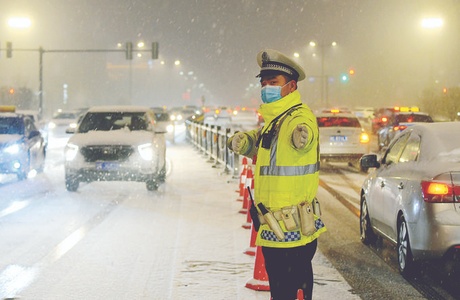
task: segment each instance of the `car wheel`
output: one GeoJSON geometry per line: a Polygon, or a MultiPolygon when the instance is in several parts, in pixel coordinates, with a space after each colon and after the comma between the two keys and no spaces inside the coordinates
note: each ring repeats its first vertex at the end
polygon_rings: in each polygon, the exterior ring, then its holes
{"type": "Polygon", "coordinates": [[[159,185],[157,181],[155,180],[147,180],[146,182],[146,186],[147,190],[151,191],[155,191],[158,190],[159,185]]]}
{"type": "Polygon", "coordinates": [[[367,245],[374,243],[376,239],[376,236],[372,229],[369,215],[368,211],[367,202],[364,195],[363,194],[361,201],[360,222],[360,236],[362,243],[366,244],[367,245]]]}
{"type": "Polygon", "coordinates": [[[160,172],[158,177],[158,181],[161,182],[165,182],[166,174],[166,164],[160,172]]]}
{"type": "Polygon", "coordinates": [[[398,264],[399,270],[402,275],[411,275],[415,274],[416,264],[413,259],[408,232],[407,224],[404,217],[400,217],[398,229],[397,248],[398,264]]]}
{"type": "Polygon", "coordinates": [[[17,173],[17,177],[19,181],[21,181],[27,179],[28,175],[29,174],[25,171],[19,171],[21,172],[17,173]]]}
{"type": "Polygon", "coordinates": [[[65,181],[65,183],[67,191],[73,192],[77,191],[77,190],[79,186],[79,180],[76,178],[72,176],[66,176],[65,181]]]}

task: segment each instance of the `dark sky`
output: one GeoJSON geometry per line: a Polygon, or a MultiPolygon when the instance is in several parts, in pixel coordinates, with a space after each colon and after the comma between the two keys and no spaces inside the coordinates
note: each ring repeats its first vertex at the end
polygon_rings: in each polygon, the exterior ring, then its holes
{"type": "MultiPolygon", "coordinates": [[[[247,0],[186,0],[179,1],[139,0],[135,1],[117,0],[0,0],[0,47],[5,48],[5,41],[12,41],[14,49],[37,49],[41,46],[46,50],[73,49],[116,49],[117,43],[145,41],[149,49],[151,41],[160,44],[160,59],[152,61],[146,51],[143,57],[127,61],[123,53],[44,53],[44,94],[49,109],[59,106],[83,106],[105,103],[130,103],[154,106],[167,105],[201,104],[202,97],[210,105],[259,105],[259,91],[256,77],[258,66],[255,59],[257,52],[265,48],[277,49],[292,57],[295,51],[301,54],[298,60],[306,70],[307,76],[318,77],[321,73],[320,55],[313,57],[314,50],[307,45],[311,39],[324,44],[324,72],[329,78],[327,97],[330,104],[351,106],[358,105],[415,104],[424,89],[437,79],[436,86],[458,86],[460,81],[458,49],[460,4],[458,0],[425,1],[421,0],[349,0],[345,1],[247,0]],[[13,15],[29,16],[33,22],[32,28],[23,32],[6,28],[6,19],[13,15]],[[445,25],[435,33],[421,29],[420,20],[428,16],[442,17],[445,25]],[[357,72],[346,85],[338,80],[339,75],[353,67],[357,72]],[[68,103],[63,103],[63,84],[68,84],[68,103]],[[339,45],[334,48],[327,46],[334,40],[339,45]],[[179,67],[172,65],[175,59],[182,61],[179,67]]],[[[38,51],[16,51],[12,59],[0,58],[0,87],[6,85],[26,86],[38,90],[38,51]]],[[[305,101],[314,106],[321,106],[320,85],[318,79],[302,81],[299,88],[305,101]]]]}

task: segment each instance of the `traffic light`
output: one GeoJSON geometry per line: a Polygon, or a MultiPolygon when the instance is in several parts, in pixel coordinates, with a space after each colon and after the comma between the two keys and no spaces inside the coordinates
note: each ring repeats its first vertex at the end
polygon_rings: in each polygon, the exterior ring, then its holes
{"type": "Polygon", "coordinates": [[[13,95],[15,93],[15,89],[14,88],[10,88],[8,92],[9,92],[10,95],[13,95]]]}
{"type": "Polygon", "coordinates": [[[158,59],[159,50],[159,46],[158,42],[152,42],[152,46],[151,50],[152,54],[152,59],[158,59]]]}
{"type": "Polygon", "coordinates": [[[444,87],[442,91],[444,95],[446,95],[448,91],[447,87],[444,87]]]}
{"type": "Polygon", "coordinates": [[[132,52],[133,48],[133,46],[132,42],[126,42],[125,49],[126,55],[126,59],[128,60],[132,60],[133,58],[132,52]]]}
{"type": "Polygon", "coordinates": [[[348,72],[349,75],[352,76],[355,74],[355,69],[354,68],[350,68],[348,72]]]}
{"type": "Polygon", "coordinates": [[[12,42],[6,42],[6,56],[7,58],[11,58],[12,56],[12,42]]]}
{"type": "Polygon", "coordinates": [[[345,83],[346,82],[348,82],[349,78],[348,74],[344,74],[346,73],[342,74],[341,73],[340,80],[345,83]]]}

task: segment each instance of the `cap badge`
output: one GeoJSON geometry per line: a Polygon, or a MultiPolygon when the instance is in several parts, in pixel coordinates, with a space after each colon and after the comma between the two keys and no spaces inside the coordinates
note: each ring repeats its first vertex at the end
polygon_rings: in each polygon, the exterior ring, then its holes
{"type": "Polygon", "coordinates": [[[268,63],[266,62],[270,61],[270,58],[267,52],[264,51],[262,54],[262,62],[264,63],[268,63]]]}

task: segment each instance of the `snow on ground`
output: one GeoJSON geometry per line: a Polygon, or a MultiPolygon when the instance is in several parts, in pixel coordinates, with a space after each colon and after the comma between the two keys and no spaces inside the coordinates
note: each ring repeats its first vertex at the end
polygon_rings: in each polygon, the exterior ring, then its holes
{"type": "MultiPolygon", "coordinates": [[[[37,272],[33,281],[27,283],[19,294],[21,299],[54,299],[170,299],[269,300],[269,292],[252,290],[246,287],[246,283],[254,278],[254,270],[261,267],[255,265],[255,257],[244,253],[250,246],[251,231],[241,226],[246,223],[247,215],[239,213],[243,203],[237,200],[239,179],[223,173],[221,169],[212,167],[211,163],[189,143],[180,140],[168,145],[167,154],[170,168],[165,184],[155,193],[147,192],[142,183],[91,183],[82,186],[78,193],[69,193],[64,190],[61,150],[57,149],[51,150],[60,154],[54,158],[50,156],[45,175],[36,179],[48,179],[55,189],[56,199],[61,203],[79,203],[83,200],[86,205],[109,203],[104,209],[68,237],[73,237],[75,232],[82,235],[58,257],[52,252],[33,265],[37,272]],[[139,189],[131,189],[137,184],[139,189]]],[[[319,250],[312,261],[315,276],[314,299],[360,299],[351,293],[351,288],[319,250]]],[[[85,208],[89,216],[94,214],[95,207],[85,208]]],[[[63,147],[64,140],[56,148],[63,147]]]]}

